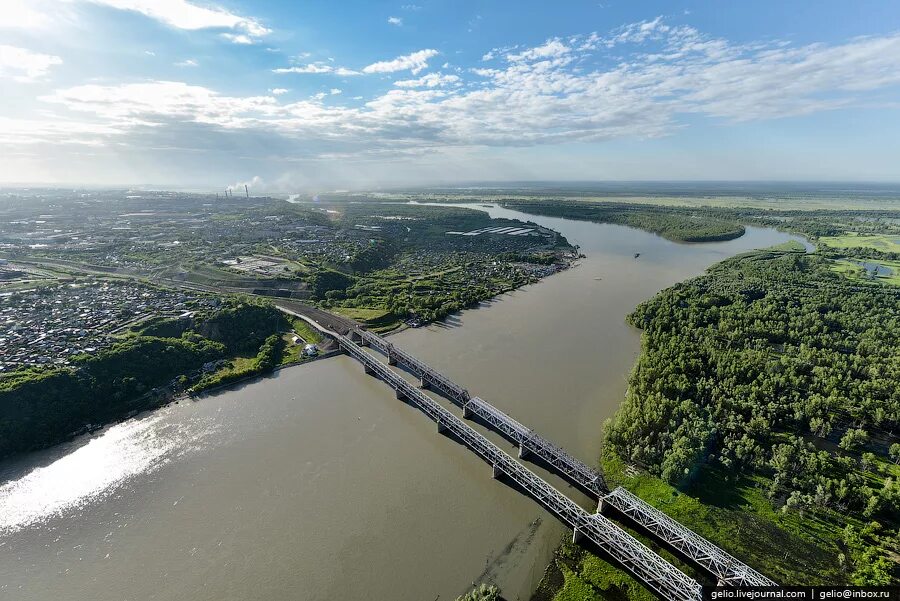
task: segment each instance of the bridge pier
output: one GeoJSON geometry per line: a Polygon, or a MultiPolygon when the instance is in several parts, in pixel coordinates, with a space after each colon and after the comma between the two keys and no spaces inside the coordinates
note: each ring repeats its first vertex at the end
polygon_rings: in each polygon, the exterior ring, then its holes
{"type": "Polygon", "coordinates": [[[604,502],[603,498],[599,498],[598,505],[596,513],[601,514],[603,514],[605,509],[606,505],[604,502]]]}
{"type": "Polygon", "coordinates": [[[525,459],[530,452],[527,448],[524,443],[524,441],[523,441],[519,443],[518,456],[521,459],[525,459]]]}
{"type": "Polygon", "coordinates": [[[467,402],[463,407],[463,418],[466,419],[470,419],[472,415],[472,411],[469,408],[469,406],[467,402]]]}
{"type": "Polygon", "coordinates": [[[437,421],[437,432],[440,434],[444,433],[448,428],[441,420],[437,421]]]}
{"type": "Polygon", "coordinates": [[[572,544],[576,544],[580,543],[583,539],[585,535],[580,529],[576,527],[573,531],[572,544]]]}
{"type": "Polygon", "coordinates": [[[388,356],[388,365],[393,366],[397,365],[397,360],[396,355],[392,354],[394,353],[389,353],[388,356]]]}
{"type": "Polygon", "coordinates": [[[364,370],[365,374],[370,375],[374,375],[375,371],[369,364],[365,363],[364,366],[364,370]]]}
{"type": "Polygon", "coordinates": [[[395,390],[395,394],[397,399],[399,400],[403,400],[407,397],[406,396],[399,388],[395,390]]]}
{"type": "Polygon", "coordinates": [[[431,385],[429,381],[423,377],[421,378],[420,379],[420,388],[424,390],[427,390],[431,388],[431,385]]]}
{"type": "Polygon", "coordinates": [[[504,473],[497,464],[493,464],[492,467],[492,478],[495,479],[500,479],[503,475],[504,473]]]}

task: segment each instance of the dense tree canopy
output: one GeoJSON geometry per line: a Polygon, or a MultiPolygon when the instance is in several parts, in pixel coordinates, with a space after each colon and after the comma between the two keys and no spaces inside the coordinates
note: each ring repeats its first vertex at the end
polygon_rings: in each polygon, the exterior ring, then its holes
{"type": "Polygon", "coordinates": [[[710,270],[709,274],[670,288],[637,308],[628,321],[644,330],[642,355],[632,375],[627,399],[609,430],[609,441],[622,456],[646,465],[671,483],[687,482],[703,464],[721,465],[736,473],[762,473],[772,476],[773,494],[795,495],[793,502],[846,508],[866,516],[896,517],[900,490],[892,477],[880,478],[880,466],[889,462],[890,446],[896,443],[900,404],[900,291],[889,286],[861,285],[829,271],[827,259],[814,255],[761,251],[730,259],[710,270]]]}

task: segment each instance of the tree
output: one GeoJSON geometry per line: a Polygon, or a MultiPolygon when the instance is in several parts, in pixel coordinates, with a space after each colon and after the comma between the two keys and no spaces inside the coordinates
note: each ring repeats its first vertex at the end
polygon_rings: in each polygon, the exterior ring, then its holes
{"type": "Polygon", "coordinates": [[[892,460],[896,464],[900,463],[900,443],[893,443],[889,449],[889,455],[892,460]]]}
{"type": "Polygon", "coordinates": [[[868,440],[868,434],[865,430],[850,428],[841,439],[839,445],[841,448],[847,451],[852,451],[865,444],[868,440]]]}

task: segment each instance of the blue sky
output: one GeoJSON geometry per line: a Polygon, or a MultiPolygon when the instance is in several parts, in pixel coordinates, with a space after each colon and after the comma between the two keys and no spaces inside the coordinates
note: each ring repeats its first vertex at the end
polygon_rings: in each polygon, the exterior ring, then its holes
{"type": "Polygon", "coordinates": [[[464,1],[308,2],[272,0],[3,0],[4,17],[0,23],[0,142],[0,183],[152,185],[203,189],[250,182],[256,191],[304,191],[493,180],[900,180],[900,4],[894,1],[624,2],[468,2],[464,1]]]}

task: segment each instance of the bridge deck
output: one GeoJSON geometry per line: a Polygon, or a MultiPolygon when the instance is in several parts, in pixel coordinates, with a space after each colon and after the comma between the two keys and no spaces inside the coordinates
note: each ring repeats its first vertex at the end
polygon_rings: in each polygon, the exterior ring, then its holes
{"type": "Polygon", "coordinates": [[[519,446],[521,458],[530,452],[539,457],[557,471],[606,504],[614,508],[662,542],[676,549],[717,578],[720,584],[732,586],[750,585],[775,586],[774,582],[684,526],[621,487],[611,492],[601,474],[478,396],[471,397],[467,391],[414,356],[395,346],[376,334],[362,330],[355,330],[360,340],[387,355],[390,361],[404,365],[426,384],[439,391],[463,409],[465,417],[477,416],[491,428],[519,446]]]}
{"type": "Polygon", "coordinates": [[[439,391],[464,410],[465,417],[475,415],[493,429],[519,446],[521,458],[531,453],[540,458],[555,470],[598,499],[610,491],[601,474],[489,403],[478,397],[471,397],[466,390],[416,357],[395,346],[376,334],[358,329],[357,334],[363,343],[371,346],[407,368],[420,378],[423,384],[439,391]]]}
{"type": "Polygon", "coordinates": [[[380,361],[360,348],[349,338],[338,335],[337,340],[342,349],[361,362],[369,373],[376,375],[395,389],[398,395],[408,399],[439,425],[437,429],[451,432],[465,445],[492,465],[495,475],[504,474],[552,513],[574,530],[576,537],[584,536],[604,551],[623,568],[662,598],[681,601],[696,601],[701,598],[701,587],[697,582],[671,565],[607,518],[599,514],[590,514],[477,432],[459,418],[380,361]]]}
{"type": "Polygon", "coordinates": [[[601,499],[601,508],[608,505],[614,508],[626,517],[704,568],[717,577],[720,585],[739,586],[777,586],[775,582],[749,567],[723,550],[623,488],[619,487],[601,499]]]}

